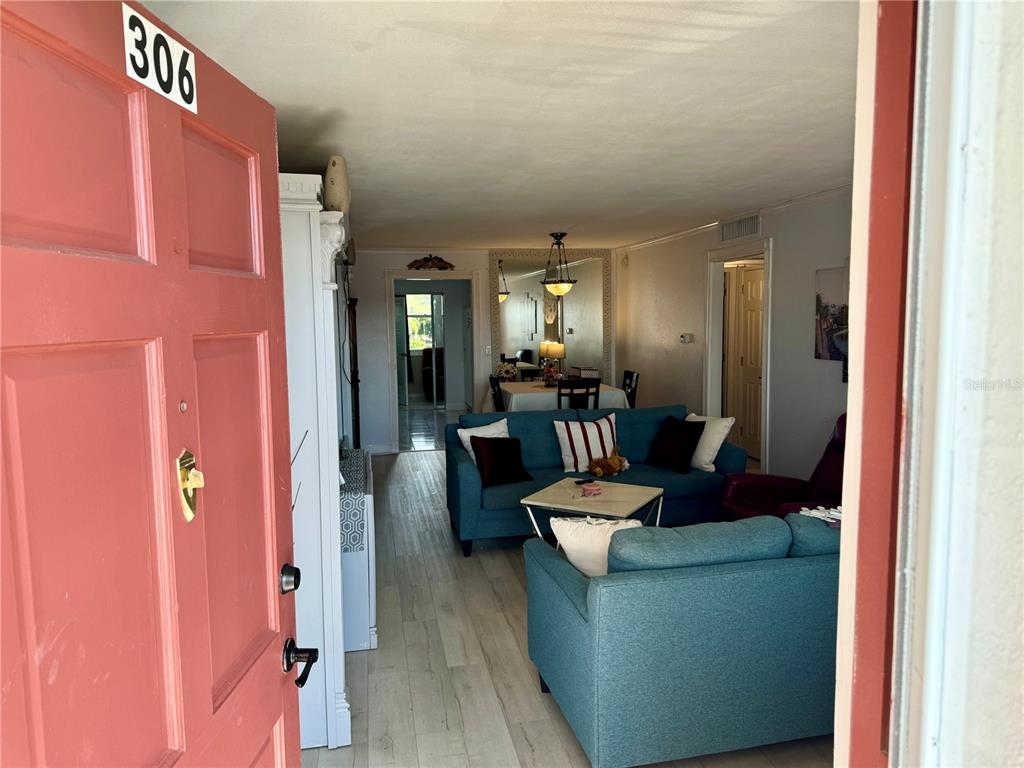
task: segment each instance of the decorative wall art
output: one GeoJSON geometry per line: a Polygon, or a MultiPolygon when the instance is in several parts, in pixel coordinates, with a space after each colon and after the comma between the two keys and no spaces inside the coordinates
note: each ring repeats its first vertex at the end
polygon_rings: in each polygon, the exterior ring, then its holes
{"type": "Polygon", "coordinates": [[[406,267],[410,270],[439,270],[446,271],[455,269],[454,265],[440,257],[430,255],[410,262],[406,267]]]}
{"type": "Polygon", "coordinates": [[[815,359],[843,361],[843,382],[847,381],[848,323],[849,269],[844,266],[817,270],[815,277],[816,298],[815,303],[815,359]]]}

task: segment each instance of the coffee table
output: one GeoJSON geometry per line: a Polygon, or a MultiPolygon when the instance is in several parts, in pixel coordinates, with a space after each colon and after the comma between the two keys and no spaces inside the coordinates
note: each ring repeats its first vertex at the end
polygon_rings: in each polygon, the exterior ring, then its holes
{"type": "Polygon", "coordinates": [[[533,511],[536,507],[574,514],[616,519],[627,519],[646,505],[651,505],[643,524],[648,522],[652,513],[656,511],[655,525],[659,526],[664,492],[662,488],[621,483],[594,481],[603,488],[600,496],[584,497],[581,488],[577,483],[578,478],[568,477],[522,499],[520,503],[526,508],[531,522],[538,537],[542,536],[533,511]]]}

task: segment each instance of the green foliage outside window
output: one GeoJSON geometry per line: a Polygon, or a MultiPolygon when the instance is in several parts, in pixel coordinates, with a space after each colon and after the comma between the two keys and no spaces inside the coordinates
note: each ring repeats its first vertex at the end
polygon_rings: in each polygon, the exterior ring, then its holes
{"type": "Polygon", "coordinates": [[[409,346],[409,350],[421,350],[433,346],[433,324],[431,306],[431,295],[427,294],[406,295],[406,302],[409,346]]]}

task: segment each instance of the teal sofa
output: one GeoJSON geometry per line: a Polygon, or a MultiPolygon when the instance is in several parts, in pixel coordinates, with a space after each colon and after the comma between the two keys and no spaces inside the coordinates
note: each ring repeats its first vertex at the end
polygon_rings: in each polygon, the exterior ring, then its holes
{"type": "Polygon", "coordinates": [[[615,532],[609,550],[609,575],[588,579],[542,539],[527,540],[524,547],[528,586],[528,649],[541,677],[541,688],[553,695],[595,768],[622,768],[832,733],[835,666],[839,532],[817,519],[791,514],[784,520],[773,516],[671,529],[644,527],[615,532]]]}
{"type": "MultiPolygon", "coordinates": [[[[473,539],[530,535],[533,531],[527,515],[519,503],[521,499],[567,476],[586,477],[586,473],[565,473],[553,423],[557,420],[591,421],[614,412],[620,453],[630,461],[632,468],[609,481],[665,488],[661,525],[672,526],[720,520],[725,474],[745,472],[746,452],[734,444],[724,443],[715,461],[715,473],[694,469],[684,474],[645,464],[650,446],[662,423],[670,415],[685,419],[688,410],[682,405],[660,407],[635,409],[563,410],[462,415],[458,424],[446,425],[447,506],[452,527],[458,534],[465,555],[470,555],[473,539]],[[534,480],[482,489],[479,471],[458,439],[457,428],[482,426],[507,417],[510,436],[521,439],[524,464],[534,480]]],[[[549,532],[549,514],[538,512],[537,519],[542,531],[549,532]]]]}

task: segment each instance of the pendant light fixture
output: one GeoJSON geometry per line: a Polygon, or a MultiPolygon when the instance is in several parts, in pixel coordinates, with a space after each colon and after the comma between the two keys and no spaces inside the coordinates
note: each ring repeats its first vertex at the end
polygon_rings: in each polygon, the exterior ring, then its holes
{"type": "Polygon", "coordinates": [[[510,291],[508,290],[507,283],[503,269],[503,260],[498,260],[498,265],[501,281],[501,290],[498,291],[498,300],[500,304],[507,300],[510,295],[510,291]]]}
{"type": "Polygon", "coordinates": [[[577,281],[570,277],[563,240],[567,233],[563,232],[550,233],[554,241],[550,247],[545,279],[540,282],[550,294],[560,297],[566,295],[577,281]],[[552,255],[557,251],[556,265],[552,269],[552,255]]]}

